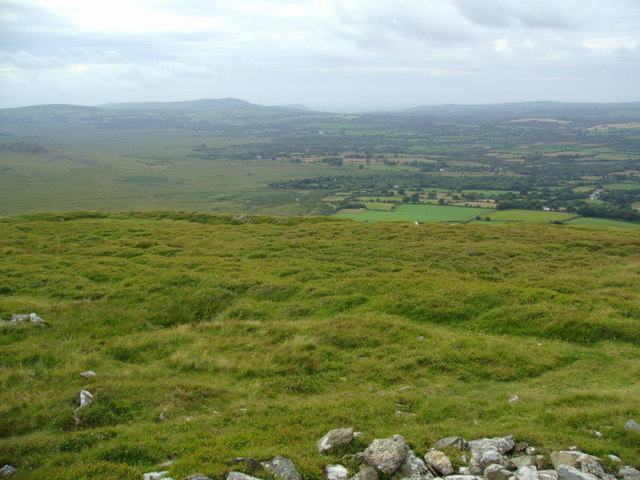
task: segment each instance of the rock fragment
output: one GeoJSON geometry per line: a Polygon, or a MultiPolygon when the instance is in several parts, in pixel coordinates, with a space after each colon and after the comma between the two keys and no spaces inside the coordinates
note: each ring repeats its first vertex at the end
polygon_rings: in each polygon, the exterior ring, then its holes
{"type": "Polygon", "coordinates": [[[598,480],[598,477],[589,473],[584,472],[574,467],[562,464],[556,468],[558,475],[558,480],[598,480]]]}
{"type": "Polygon", "coordinates": [[[208,476],[207,478],[204,474],[198,473],[196,473],[184,478],[184,480],[211,480],[208,476]]]}
{"type": "Polygon", "coordinates": [[[456,448],[461,451],[465,451],[470,450],[470,446],[468,442],[464,438],[457,436],[453,436],[449,437],[446,437],[439,440],[433,445],[433,449],[456,448]]]}
{"type": "Polygon", "coordinates": [[[574,451],[554,451],[551,455],[551,461],[556,471],[559,465],[567,465],[572,467],[576,467],[577,462],[578,458],[582,455],[582,452],[574,451]]]}
{"type": "Polygon", "coordinates": [[[79,373],[79,375],[83,377],[89,379],[87,378],[95,377],[96,375],[96,373],[90,370],[88,371],[87,371],[79,373]]]}
{"type": "Polygon", "coordinates": [[[329,465],[325,466],[324,471],[324,480],[346,480],[349,475],[348,470],[342,465],[337,464],[333,465],[329,465]]]}
{"type": "Polygon", "coordinates": [[[89,406],[93,403],[94,399],[93,395],[88,391],[86,390],[81,390],[80,394],[79,395],[79,408],[81,408],[89,406]]]}
{"type": "Polygon", "coordinates": [[[640,471],[637,469],[633,467],[629,466],[625,466],[621,468],[620,468],[618,472],[618,475],[624,480],[640,480],[640,471]]]}
{"type": "Polygon", "coordinates": [[[342,447],[348,445],[352,440],[354,436],[354,428],[346,428],[344,429],[335,429],[331,430],[320,439],[317,443],[318,452],[323,453],[337,447],[342,447]]]}
{"type": "Polygon", "coordinates": [[[244,473],[235,471],[230,471],[227,477],[227,480],[261,480],[254,477],[252,476],[244,473]]]}
{"type": "Polygon", "coordinates": [[[0,477],[4,478],[7,477],[11,476],[17,473],[17,469],[11,465],[7,464],[6,464],[1,468],[0,469],[0,477]]]}
{"type": "Polygon", "coordinates": [[[382,439],[375,439],[367,448],[364,453],[364,461],[371,466],[380,472],[389,475],[393,474],[403,463],[407,455],[406,444],[403,437],[399,435],[392,436],[394,437],[382,439]]]}
{"type": "Polygon", "coordinates": [[[357,474],[353,476],[351,480],[380,480],[377,472],[374,468],[370,467],[365,467],[364,469],[360,470],[357,474]]]}
{"type": "Polygon", "coordinates": [[[506,469],[498,464],[493,464],[489,466],[484,470],[484,475],[487,480],[508,480],[512,476],[512,472],[506,469]]]}
{"type": "Polygon", "coordinates": [[[144,473],[143,476],[143,480],[170,480],[168,477],[169,472],[167,471],[162,471],[160,472],[154,472],[144,473]]]}
{"type": "Polygon", "coordinates": [[[640,432],[640,424],[633,419],[629,419],[624,425],[624,429],[628,431],[631,431],[640,432]]]}
{"type": "Polygon", "coordinates": [[[264,469],[272,473],[277,479],[284,480],[302,480],[302,477],[291,460],[281,456],[274,456],[271,460],[261,463],[264,469]]]}
{"type": "Polygon", "coordinates": [[[438,450],[433,449],[425,454],[424,459],[427,465],[433,469],[437,474],[445,476],[453,474],[454,470],[451,461],[447,455],[442,452],[438,450]]]}
{"type": "Polygon", "coordinates": [[[523,466],[516,471],[514,475],[517,480],[539,480],[537,470],[535,466],[523,466]]]}
{"type": "Polygon", "coordinates": [[[425,462],[421,459],[410,449],[406,446],[406,453],[405,460],[392,477],[393,480],[411,479],[412,480],[430,480],[435,478],[429,470],[425,462]]]}

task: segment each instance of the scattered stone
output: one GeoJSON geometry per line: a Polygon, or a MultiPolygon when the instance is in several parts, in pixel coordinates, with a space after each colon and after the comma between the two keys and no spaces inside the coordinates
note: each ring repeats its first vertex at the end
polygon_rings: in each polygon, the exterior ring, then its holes
{"type": "Polygon", "coordinates": [[[452,447],[456,448],[461,451],[466,451],[470,450],[470,446],[468,442],[464,438],[457,436],[453,436],[449,437],[446,437],[439,440],[433,445],[433,448],[438,449],[448,448],[452,447]]]}
{"type": "Polygon", "coordinates": [[[81,390],[80,394],[79,395],[79,408],[87,407],[91,405],[93,403],[94,399],[93,395],[88,391],[86,390],[81,390]]]}
{"type": "Polygon", "coordinates": [[[461,474],[459,475],[453,475],[447,476],[445,480],[484,480],[481,476],[465,474],[461,474]]]}
{"type": "Polygon", "coordinates": [[[0,319],[0,326],[12,326],[25,324],[30,323],[35,324],[46,325],[46,322],[39,316],[35,312],[30,314],[13,314],[10,319],[11,320],[5,321],[0,319]]]}
{"type": "Polygon", "coordinates": [[[480,452],[479,456],[474,455],[470,463],[470,466],[472,474],[482,474],[487,466],[494,464],[498,464],[508,470],[516,470],[516,466],[514,464],[509,458],[495,450],[488,450],[480,452]]]}
{"type": "Polygon", "coordinates": [[[354,432],[353,435],[354,438],[358,438],[363,436],[365,434],[362,432],[357,431],[359,432],[354,432]]]}
{"type": "Polygon", "coordinates": [[[518,480],[539,480],[537,470],[535,466],[523,466],[517,470],[514,476],[518,480]]]}
{"type": "Polygon", "coordinates": [[[556,468],[558,475],[558,480],[598,480],[598,477],[589,473],[584,472],[578,469],[568,465],[560,464],[556,468]]]}
{"type": "Polygon", "coordinates": [[[438,450],[432,449],[426,455],[425,453],[424,459],[427,465],[433,469],[438,475],[443,475],[445,476],[454,474],[452,463],[448,456],[442,452],[438,450]]]}
{"type": "Polygon", "coordinates": [[[575,451],[554,451],[551,455],[551,461],[555,469],[557,470],[558,466],[563,465],[571,466],[572,467],[576,467],[577,461],[581,454],[583,453],[575,451]]]}
{"type": "Polygon", "coordinates": [[[558,475],[556,471],[554,470],[538,470],[538,476],[539,480],[558,480],[558,475]]]}
{"type": "Polygon", "coordinates": [[[250,457],[240,457],[240,458],[233,459],[231,463],[234,464],[244,463],[249,469],[252,473],[258,471],[263,470],[264,466],[263,464],[254,458],[250,457]]]}
{"type": "Polygon", "coordinates": [[[26,372],[27,374],[31,376],[35,376],[36,374],[35,370],[31,369],[28,369],[26,372]]]}
{"type": "Polygon", "coordinates": [[[533,447],[530,446],[525,449],[525,453],[528,455],[532,455],[535,454],[536,450],[534,447],[533,447]]]}
{"type": "Polygon", "coordinates": [[[394,435],[393,437],[384,439],[375,439],[367,448],[364,453],[364,461],[371,466],[380,472],[390,475],[394,473],[403,463],[407,455],[406,444],[403,437],[399,435],[394,435]]]}
{"type": "Polygon", "coordinates": [[[603,479],[606,478],[607,475],[602,466],[602,461],[600,458],[586,454],[582,454],[576,461],[576,468],[578,468],[582,471],[596,476],[603,479]]]}
{"type": "Polygon", "coordinates": [[[354,436],[354,428],[346,428],[344,429],[335,429],[331,430],[320,439],[317,443],[318,452],[321,453],[327,452],[336,447],[341,447],[349,445],[354,436]]]}
{"type": "Polygon", "coordinates": [[[621,462],[621,460],[618,456],[609,454],[609,455],[606,456],[611,460],[615,462],[621,462]]]}
{"type": "Polygon", "coordinates": [[[169,472],[167,471],[163,471],[159,472],[154,472],[144,473],[143,476],[143,480],[169,480],[167,476],[168,476],[169,472]]]}
{"type": "Polygon", "coordinates": [[[232,471],[227,475],[227,480],[261,480],[254,477],[252,476],[241,472],[232,471]]]}
{"type": "Polygon", "coordinates": [[[161,412],[158,417],[158,421],[162,422],[166,420],[165,415],[164,417],[164,412],[161,412]]]}
{"type": "Polygon", "coordinates": [[[5,464],[1,469],[0,467],[0,477],[8,477],[13,475],[17,473],[17,469],[9,464],[5,464]]]}
{"type": "Polygon", "coordinates": [[[417,337],[417,340],[420,341],[424,341],[425,337],[421,335],[417,337]]]}
{"type": "Polygon", "coordinates": [[[460,467],[458,471],[458,474],[461,475],[471,475],[471,469],[468,467],[460,467]]]}
{"type": "Polygon", "coordinates": [[[640,432],[640,424],[634,420],[633,419],[629,419],[624,425],[624,429],[628,431],[633,431],[640,432]]]}
{"type": "Polygon", "coordinates": [[[184,480],[211,480],[208,476],[207,478],[204,474],[198,473],[196,473],[184,478],[184,480]]]}
{"type": "Polygon", "coordinates": [[[599,438],[602,438],[603,436],[604,435],[600,432],[596,430],[595,432],[594,430],[594,435],[599,438]]]}
{"type": "Polygon", "coordinates": [[[90,371],[86,371],[79,374],[81,376],[88,379],[88,378],[95,377],[96,375],[96,373],[92,371],[88,370],[90,371]]]}
{"type": "Polygon", "coordinates": [[[528,455],[524,455],[524,456],[513,457],[512,456],[511,461],[518,469],[527,466],[527,467],[536,466],[536,462],[534,457],[528,455]]]}
{"type": "Polygon", "coordinates": [[[411,412],[406,412],[398,410],[398,411],[395,412],[395,415],[400,416],[416,416],[416,414],[411,412]]]}
{"type": "Polygon", "coordinates": [[[522,452],[526,450],[529,446],[529,444],[525,442],[517,442],[514,447],[514,451],[517,452],[522,452]]]}
{"type": "Polygon", "coordinates": [[[351,480],[380,480],[377,472],[374,468],[370,467],[366,467],[361,470],[355,475],[353,476],[351,480]]]}
{"type": "Polygon", "coordinates": [[[620,468],[618,472],[618,475],[624,479],[622,480],[640,480],[640,471],[630,466],[625,466],[621,468],[620,468]]]}
{"type": "Polygon", "coordinates": [[[160,467],[165,468],[171,467],[171,466],[175,464],[175,461],[173,460],[169,460],[159,465],[160,467]]]}
{"type": "Polygon", "coordinates": [[[417,456],[415,454],[412,450],[406,447],[406,453],[405,460],[392,477],[393,480],[409,479],[414,480],[430,480],[434,478],[434,476],[429,470],[425,462],[417,456]]]}
{"type": "Polygon", "coordinates": [[[504,437],[486,438],[479,439],[468,443],[474,457],[480,458],[483,452],[493,450],[503,455],[514,449],[515,445],[514,437],[512,435],[504,437]]]}
{"type": "Polygon", "coordinates": [[[337,464],[335,465],[329,465],[325,466],[324,471],[324,480],[346,480],[349,475],[348,470],[342,465],[337,464]]]}
{"type": "Polygon", "coordinates": [[[498,464],[494,464],[487,467],[484,471],[484,475],[487,480],[508,480],[512,476],[512,472],[504,468],[498,464]]]}
{"type": "Polygon", "coordinates": [[[277,479],[286,480],[302,480],[302,477],[291,460],[281,456],[274,456],[271,460],[261,463],[264,469],[274,474],[277,479]]]}
{"type": "Polygon", "coordinates": [[[521,399],[519,396],[515,395],[513,396],[512,396],[508,399],[508,403],[513,404],[521,401],[521,399]]]}

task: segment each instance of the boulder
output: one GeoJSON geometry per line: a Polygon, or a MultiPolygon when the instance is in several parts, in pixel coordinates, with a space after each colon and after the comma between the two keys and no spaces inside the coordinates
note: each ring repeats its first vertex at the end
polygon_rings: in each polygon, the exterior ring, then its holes
{"type": "Polygon", "coordinates": [[[624,429],[628,431],[631,431],[640,432],[640,424],[634,420],[633,419],[629,419],[624,425],[624,429]]]}
{"type": "Polygon", "coordinates": [[[0,477],[3,477],[2,478],[11,476],[17,473],[17,469],[9,464],[5,464],[1,469],[0,467],[0,477]]]}
{"type": "Polygon", "coordinates": [[[232,471],[227,475],[227,480],[261,480],[249,475],[241,472],[232,471]]]}
{"type": "Polygon", "coordinates": [[[261,463],[264,469],[272,473],[276,479],[285,480],[302,480],[302,477],[291,460],[281,456],[274,456],[271,460],[261,463]]]}
{"type": "Polygon", "coordinates": [[[375,439],[367,448],[364,452],[363,458],[365,462],[380,472],[389,475],[393,474],[404,463],[407,453],[406,445],[403,437],[399,435],[394,435],[393,437],[384,439],[375,439]]]}
{"type": "Polygon", "coordinates": [[[433,469],[438,475],[442,475],[446,476],[454,473],[452,463],[448,456],[442,452],[438,450],[433,449],[426,453],[424,459],[427,465],[433,469]]]}
{"type": "Polygon", "coordinates": [[[335,465],[329,465],[325,466],[324,471],[324,480],[346,480],[349,476],[348,470],[342,465],[337,464],[335,465]]]}
{"type": "Polygon", "coordinates": [[[498,464],[508,470],[516,470],[516,467],[509,458],[495,450],[485,450],[476,455],[475,452],[469,466],[473,474],[482,474],[487,466],[494,464],[498,464]]]}
{"type": "Polygon", "coordinates": [[[557,470],[558,466],[563,465],[571,466],[572,467],[576,467],[577,462],[578,458],[582,455],[582,452],[576,451],[554,451],[551,455],[551,461],[555,469],[557,470]]]}
{"type": "Polygon", "coordinates": [[[558,475],[558,480],[600,480],[596,476],[589,473],[584,472],[574,467],[568,465],[560,464],[556,468],[558,475]]]}
{"type": "Polygon", "coordinates": [[[515,445],[514,437],[511,435],[506,437],[484,438],[468,442],[474,458],[479,459],[482,455],[482,453],[492,450],[502,455],[514,449],[515,445]]]}
{"type": "Polygon", "coordinates": [[[184,480],[211,480],[208,476],[207,478],[204,474],[198,473],[196,473],[184,478],[184,480]]]}
{"type": "Polygon", "coordinates": [[[484,475],[487,480],[508,480],[512,476],[512,472],[506,469],[498,464],[493,464],[489,466],[484,470],[484,475]]]}
{"type": "Polygon", "coordinates": [[[514,475],[517,480],[539,480],[537,470],[535,466],[523,466],[516,471],[514,475]]]}
{"type": "Polygon", "coordinates": [[[625,466],[621,468],[620,468],[618,472],[618,476],[622,478],[624,480],[640,480],[640,471],[630,466],[625,466]]]}
{"type": "Polygon", "coordinates": [[[528,455],[513,457],[509,460],[516,466],[516,468],[536,466],[536,461],[534,457],[528,455]]]}
{"type": "Polygon", "coordinates": [[[415,454],[412,450],[406,447],[406,455],[404,461],[391,478],[395,480],[409,479],[414,480],[430,480],[435,478],[429,470],[425,462],[417,456],[415,454]]]}
{"type": "Polygon", "coordinates": [[[457,436],[452,436],[450,437],[446,437],[439,440],[433,445],[434,449],[452,448],[457,448],[458,450],[465,451],[470,450],[469,444],[464,438],[457,436]]]}
{"type": "Polygon", "coordinates": [[[366,467],[361,470],[355,475],[353,476],[351,480],[380,480],[377,472],[374,468],[370,467],[366,467]]]}
{"type": "Polygon", "coordinates": [[[331,430],[320,439],[317,443],[318,452],[321,453],[326,452],[336,447],[340,447],[348,445],[352,440],[354,436],[354,428],[347,428],[345,429],[335,429],[331,430]]]}
{"type": "Polygon", "coordinates": [[[582,471],[596,476],[602,479],[606,479],[607,475],[602,466],[602,461],[600,458],[596,457],[586,454],[581,454],[578,458],[576,462],[576,468],[578,468],[582,471]]]}

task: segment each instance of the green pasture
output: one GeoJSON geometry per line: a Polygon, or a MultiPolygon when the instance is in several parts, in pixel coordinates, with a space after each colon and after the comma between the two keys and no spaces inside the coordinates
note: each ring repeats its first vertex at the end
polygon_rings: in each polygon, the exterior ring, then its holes
{"type": "Polygon", "coordinates": [[[578,217],[564,222],[565,224],[570,225],[582,225],[599,226],[608,227],[627,228],[636,229],[640,228],[640,224],[636,223],[621,221],[610,219],[601,218],[583,217],[578,217]]]}
{"type": "Polygon", "coordinates": [[[396,207],[396,203],[371,202],[365,202],[364,204],[367,210],[384,211],[391,211],[396,207]]]}
{"type": "Polygon", "coordinates": [[[554,212],[527,210],[520,210],[515,209],[511,210],[495,210],[490,213],[491,220],[504,221],[531,222],[540,222],[563,221],[567,220],[575,216],[574,214],[554,212]]]}
{"type": "Polygon", "coordinates": [[[477,215],[486,215],[495,210],[487,209],[449,206],[431,205],[399,205],[396,210],[391,212],[365,211],[361,213],[336,214],[335,216],[339,218],[347,218],[358,221],[369,222],[408,221],[431,222],[462,222],[471,220],[477,215]]]}
{"type": "Polygon", "coordinates": [[[631,182],[629,183],[622,183],[606,184],[602,186],[606,190],[640,190],[640,182],[631,182]]]}

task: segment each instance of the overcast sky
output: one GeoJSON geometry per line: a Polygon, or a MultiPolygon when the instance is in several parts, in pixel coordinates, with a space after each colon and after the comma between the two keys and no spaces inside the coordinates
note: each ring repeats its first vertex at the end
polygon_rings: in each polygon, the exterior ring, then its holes
{"type": "Polygon", "coordinates": [[[640,0],[108,0],[0,0],[0,107],[55,103],[91,105],[128,101],[164,101],[234,97],[265,105],[300,103],[316,110],[357,111],[452,103],[479,104],[537,100],[615,102],[640,100],[640,0]]]}

